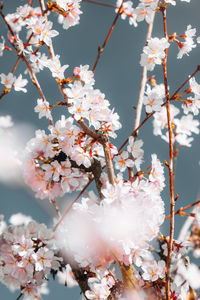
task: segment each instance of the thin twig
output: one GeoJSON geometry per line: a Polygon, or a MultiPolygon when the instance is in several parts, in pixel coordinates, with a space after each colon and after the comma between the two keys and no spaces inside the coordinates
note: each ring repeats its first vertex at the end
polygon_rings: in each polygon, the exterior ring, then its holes
{"type": "Polygon", "coordinates": [[[44,94],[35,74],[33,71],[33,70],[29,62],[25,56],[23,55],[22,57],[25,62],[27,66],[32,79],[33,84],[35,85],[38,90],[39,93],[43,101],[46,101],[44,94]]]}
{"type": "Polygon", "coordinates": [[[22,55],[18,56],[17,60],[11,72],[12,72],[13,75],[16,70],[17,66],[18,66],[20,61],[22,57],[22,55]]]}
{"type": "Polygon", "coordinates": [[[192,74],[192,75],[189,76],[188,79],[183,82],[183,84],[181,84],[181,85],[173,94],[170,98],[170,100],[174,100],[172,99],[176,98],[177,93],[188,83],[190,79],[196,75],[196,72],[197,74],[200,70],[200,64],[199,64],[196,69],[192,74]]]}
{"type": "Polygon", "coordinates": [[[97,1],[91,0],[83,0],[81,1],[86,2],[98,5],[103,6],[114,8],[119,8],[117,6],[107,3],[105,3],[97,1]]]}
{"type": "Polygon", "coordinates": [[[53,205],[59,218],[61,217],[61,214],[58,206],[55,200],[56,199],[51,199],[50,201],[53,205]]]}
{"type": "MultiPolygon", "coordinates": [[[[183,207],[182,207],[176,211],[174,215],[180,214],[180,216],[182,212],[190,208],[199,204],[200,204],[200,200],[197,201],[187,206],[183,207]]],[[[170,218],[172,216],[170,215],[169,215],[165,217],[165,220],[170,218]]]]}
{"type": "Polygon", "coordinates": [[[61,224],[65,217],[69,212],[72,208],[75,202],[78,201],[78,200],[85,191],[90,184],[91,182],[91,180],[89,180],[89,181],[86,185],[81,191],[76,198],[75,198],[67,209],[58,222],[54,227],[53,230],[55,232],[60,224],[61,224]]]}
{"type": "Polygon", "coordinates": [[[93,67],[92,70],[94,72],[96,68],[98,62],[102,53],[103,52],[106,45],[114,28],[119,17],[122,14],[123,10],[123,4],[124,0],[122,0],[121,6],[119,8],[116,16],[112,24],[107,36],[106,37],[106,38],[102,46],[98,48],[98,54],[93,67]]]}
{"type": "MultiPolygon", "coordinates": [[[[166,100],[167,120],[168,124],[169,140],[169,163],[168,163],[170,190],[170,231],[168,245],[168,252],[166,264],[166,300],[170,300],[170,273],[171,257],[173,244],[174,228],[174,219],[175,209],[174,188],[174,183],[173,162],[173,131],[170,112],[170,98],[168,88],[167,66],[167,54],[168,52],[166,47],[165,52],[165,57],[163,61],[163,73],[164,77],[165,95],[166,100]]],[[[163,0],[163,7],[161,7],[162,15],[163,15],[164,33],[166,40],[168,40],[167,27],[166,15],[165,0],[163,0]]]]}

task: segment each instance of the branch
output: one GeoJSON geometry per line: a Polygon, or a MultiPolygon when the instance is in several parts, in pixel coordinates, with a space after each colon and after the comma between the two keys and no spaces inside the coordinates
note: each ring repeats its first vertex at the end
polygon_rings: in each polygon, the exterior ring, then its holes
{"type": "Polygon", "coordinates": [[[190,79],[196,75],[200,70],[200,64],[199,64],[196,69],[192,74],[192,75],[189,76],[187,80],[185,80],[181,86],[176,90],[170,98],[170,100],[176,99],[176,96],[179,91],[188,83],[190,79]]]}
{"type": "MultiPolygon", "coordinates": [[[[138,133],[138,127],[140,123],[141,116],[143,104],[143,100],[145,89],[147,78],[147,70],[146,66],[144,66],[142,72],[141,82],[139,94],[136,110],[136,113],[134,125],[134,131],[136,128],[138,133]]],[[[155,15],[155,11],[153,11],[152,14],[152,22],[148,25],[146,37],[146,41],[148,41],[151,37],[152,32],[153,28],[154,19],[155,15]]],[[[129,176],[129,180],[133,180],[134,176],[133,168],[128,168],[129,176]]]]}
{"type": "MultiPolygon", "coordinates": [[[[136,109],[136,115],[134,125],[134,130],[139,126],[140,122],[141,114],[142,110],[143,100],[145,88],[146,83],[147,79],[147,69],[145,65],[143,68],[141,82],[139,94],[138,101],[136,109]]],[[[146,37],[146,41],[147,41],[151,38],[153,27],[155,15],[155,11],[153,11],[152,14],[152,22],[148,25],[146,37]]]]}
{"type": "Polygon", "coordinates": [[[65,217],[69,212],[73,206],[73,205],[81,196],[85,191],[90,184],[92,180],[89,180],[89,181],[86,185],[78,195],[73,201],[63,215],[55,226],[54,225],[53,231],[55,232],[60,224],[61,224],[65,217]]]}
{"type": "Polygon", "coordinates": [[[110,184],[114,185],[114,180],[115,176],[114,171],[112,160],[110,148],[109,143],[109,136],[104,134],[103,136],[102,134],[101,140],[102,141],[100,141],[103,147],[105,156],[106,165],[107,167],[108,177],[110,184]]]}
{"type": "Polygon", "coordinates": [[[82,119],[81,119],[78,121],[77,122],[83,130],[85,133],[86,134],[96,140],[100,141],[101,137],[101,135],[97,132],[94,131],[90,129],[82,119]]]}
{"type": "Polygon", "coordinates": [[[123,6],[124,0],[122,0],[121,6],[119,8],[116,16],[113,22],[106,38],[102,46],[98,48],[98,54],[96,60],[92,69],[93,73],[95,71],[96,67],[102,53],[103,52],[106,45],[114,28],[119,17],[122,14],[123,10],[123,6]]]}
{"type": "MultiPolygon", "coordinates": [[[[139,129],[145,124],[147,120],[151,118],[156,112],[155,111],[149,114],[147,114],[147,115],[137,128],[133,131],[120,147],[119,146],[118,152],[120,152],[123,147],[127,144],[130,136],[136,137],[134,136],[136,136],[139,129]]],[[[199,64],[196,69],[188,78],[173,94],[170,98],[170,101],[175,99],[176,94],[187,84],[189,80],[197,74],[200,70],[200,64],[199,64]]],[[[164,107],[162,106],[166,105],[166,100],[161,106],[164,107]]]]}
{"type": "MultiPolygon", "coordinates": [[[[171,257],[173,244],[174,228],[174,216],[175,212],[174,208],[175,206],[174,191],[174,184],[173,179],[174,181],[173,164],[173,129],[171,120],[170,109],[170,98],[168,89],[167,68],[167,54],[168,52],[166,47],[165,52],[165,57],[163,61],[163,73],[164,77],[165,95],[166,101],[167,119],[168,123],[169,141],[169,161],[168,168],[169,172],[170,194],[170,232],[168,246],[168,254],[166,264],[166,300],[170,300],[170,273],[171,257]]],[[[163,7],[161,7],[162,15],[163,15],[164,31],[164,35],[167,40],[168,40],[167,27],[166,15],[165,0],[163,0],[163,7]]]]}
{"type": "Polygon", "coordinates": [[[83,0],[81,1],[86,2],[98,5],[103,6],[114,8],[119,8],[117,6],[110,4],[97,1],[91,0],[83,0]]]}
{"type": "MultiPolygon", "coordinates": [[[[200,200],[197,201],[187,206],[183,207],[182,207],[175,212],[174,215],[178,215],[177,214],[181,215],[182,212],[190,208],[199,204],[200,204],[200,200]]],[[[170,215],[169,215],[165,217],[165,220],[170,218],[172,216],[170,215]]]]}

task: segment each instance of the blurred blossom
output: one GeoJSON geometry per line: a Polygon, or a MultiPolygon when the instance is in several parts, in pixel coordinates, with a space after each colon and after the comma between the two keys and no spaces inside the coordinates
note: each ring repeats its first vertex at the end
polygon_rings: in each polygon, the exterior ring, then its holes
{"type": "Polygon", "coordinates": [[[24,148],[27,141],[33,134],[34,130],[31,124],[21,123],[13,124],[11,116],[7,115],[8,116],[1,116],[0,119],[0,167],[1,165],[0,172],[0,182],[11,185],[15,184],[23,184],[20,168],[20,156],[24,148]]]}
{"type": "Polygon", "coordinates": [[[9,221],[11,224],[16,226],[17,225],[26,225],[30,222],[33,221],[32,217],[30,216],[23,215],[22,213],[16,213],[18,214],[14,214],[10,217],[9,221]]]}

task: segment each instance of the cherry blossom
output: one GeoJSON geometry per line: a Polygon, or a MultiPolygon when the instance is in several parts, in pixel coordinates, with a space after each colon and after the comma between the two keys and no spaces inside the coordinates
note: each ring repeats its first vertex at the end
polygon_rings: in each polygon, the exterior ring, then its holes
{"type": "Polygon", "coordinates": [[[133,167],[134,165],[134,161],[128,158],[128,153],[127,151],[123,151],[121,155],[115,156],[114,160],[115,162],[115,168],[120,170],[121,172],[126,171],[124,170],[128,167],[133,167]]]}
{"type": "Polygon", "coordinates": [[[165,262],[162,260],[161,260],[157,262],[155,261],[147,263],[142,266],[142,270],[145,272],[142,275],[143,279],[146,280],[155,281],[159,278],[161,278],[161,279],[165,277],[165,262]]]}
{"type": "Polygon", "coordinates": [[[188,24],[187,29],[184,34],[184,42],[182,42],[178,43],[179,49],[180,49],[178,54],[177,57],[179,59],[181,59],[185,53],[186,54],[189,55],[188,53],[192,51],[192,49],[196,47],[196,44],[194,44],[193,37],[194,37],[196,33],[196,29],[191,27],[191,25],[189,25],[188,24]]]}
{"type": "Polygon", "coordinates": [[[23,87],[28,83],[28,80],[26,79],[22,79],[22,75],[20,74],[18,78],[17,77],[14,83],[14,89],[17,91],[22,91],[26,93],[27,91],[27,89],[23,87]]]}
{"type": "Polygon", "coordinates": [[[37,99],[37,105],[34,109],[36,113],[37,111],[39,114],[39,118],[46,117],[48,119],[52,120],[51,110],[50,110],[49,106],[49,102],[45,101],[47,100],[43,101],[42,99],[37,99]]]}
{"type": "Polygon", "coordinates": [[[79,24],[80,16],[81,13],[82,15],[82,11],[80,9],[80,4],[81,0],[70,0],[66,2],[61,0],[58,0],[57,3],[60,7],[64,9],[65,13],[59,15],[58,20],[59,23],[63,25],[63,29],[67,29],[72,26],[79,24]]]}
{"type": "Polygon", "coordinates": [[[148,71],[149,70],[152,71],[157,63],[158,64],[160,65],[162,63],[162,59],[165,57],[165,53],[164,50],[170,46],[170,45],[166,39],[164,38],[160,39],[156,38],[152,38],[148,41],[148,45],[143,48],[143,53],[141,54],[141,58],[140,62],[141,66],[146,66],[148,71]]]}
{"type": "Polygon", "coordinates": [[[160,84],[162,85],[158,85],[152,89],[151,88],[149,85],[147,85],[146,96],[144,96],[143,100],[144,106],[145,104],[146,111],[147,113],[151,113],[154,111],[159,111],[161,110],[161,106],[163,103],[164,95],[165,97],[164,90],[164,85],[160,84]]]}
{"type": "Polygon", "coordinates": [[[197,115],[199,114],[200,104],[200,85],[196,82],[195,78],[191,78],[190,81],[190,87],[193,94],[194,92],[194,98],[192,97],[191,96],[187,102],[186,100],[182,106],[184,113],[187,114],[190,112],[191,112],[195,115],[197,115]]]}
{"type": "Polygon", "coordinates": [[[51,59],[43,61],[42,64],[49,68],[50,72],[51,70],[52,76],[53,77],[55,77],[59,79],[64,79],[64,74],[65,70],[70,66],[68,64],[61,66],[60,59],[59,60],[60,56],[58,55],[56,55],[52,61],[51,59]]]}
{"type": "Polygon", "coordinates": [[[7,75],[6,75],[2,73],[0,75],[1,79],[1,83],[5,85],[6,88],[11,89],[14,83],[16,78],[15,77],[12,73],[10,73],[7,75]]]}

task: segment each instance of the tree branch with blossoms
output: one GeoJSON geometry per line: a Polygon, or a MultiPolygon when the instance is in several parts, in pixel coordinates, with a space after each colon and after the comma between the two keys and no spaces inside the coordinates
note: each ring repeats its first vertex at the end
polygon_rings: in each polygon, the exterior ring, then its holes
{"type": "MultiPolygon", "coordinates": [[[[194,134],[199,134],[199,122],[196,118],[200,109],[200,87],[195,78],[200,69],[199,65],[170,97],[167,68],[168,50],[173,42],[178,48],[177,58],[181,59],[200,43],[200,38],[195,39],[196,29],[189,24],[184,32],[168,34],[166,14],[168,7],[178,5],[178,0],[140,0],[135,8],[132,1],[118,0],[113,4],[90,0],[40,1],[27,1],[13,13],[5,15],[1,4],[0,13],[8,29],[8,41],[14,50],[6,46],[7,41],[3,36],[0,45],[0,57],[7,50],[14,52],[18,57],[13,69],[8,75],[1,73],[0,80],[4,88],[1,94],[1,98],[12,90],[26,92],[27,79],[14,76],[18,68],[20,61],[24,61],[28,72],[39,93],[39,98],[34,109],[39,118],[45,118],[49,121],[48,131],[37,129],[35,135],[27,144],[23,151],[11,151],[12,165],[20,163],[25,183],[33,190],[37,198],[49,200],[55,209],[57,216],[52,229],[48,229],[46,225],[38,223],[29,216],[17,214],[10,217],[10,226],[0,214],[0,281],[12,290],[20,290],[18,299],[40,299],[46,288],[47,281],[50,274],[69,287],[78,285],[84,299],[110,300],[125,299],[193,299],[199,297],[199,283],[196,279],[200,274],[198,266],[189,260],[188,256],[200,257],[200,216],[199,201],[191,202],[175,211],[175,202],[179,203],[183,197],[174,196],[174,163],[178,160],[183,147],[191,147],[194,134]],[[113,141],[122,125],[119,121],[119,115],[114,111],[105,95],[95,87],[95,78],[96,68],[119,18],[128,20],[130,26],[137,27],[144,19],[148,24],[146,40],[141,56],[140,64],[143,69],[133,131],[118,149],[113,141]],[[56,15],[63,30],[69,30],[80,22],[82,1],[88,3],[115,10],[114,20],[102,45],[98,50],[94,66],[84,65],[76,66],[69,73],[68,64],[62,65],[53,40],[60,34],[54,28],[56,15]],[[153,133],[169,144],[169,161],[163,160],[169,172],[170,215],[165,217],[163,194],[165,183],[164,167],[156,153],[152,154],[150,160],[143,161],[144,153],[140,129],[151,117],[153,125],[153,133]],[[55,80],[62,97],[53,103],[49,103],[36,74],[44,70],[48,71],[55,80]],[[164,31],[164,38],[152,37],[153,17],[162,12],[164,31]],[[188,217],[178,241],[174,237],[174,215],[183,215],[188,217]],[[77,195],[70,205],[65,199],[67,208],[62,212],[59,198],[64,197],[75,191],[77,195]],[[162,66],[163,82],[157,83],[155,75],[147,76],[158,65],[162,66]],[[170,217],[169,237],[162,234],[161,224],[170,217]],[[59,107],[62,112],[61,118],[55,119],[54,110],[59,107]],[[26,43],[19,37],[26,32],[26,43]],[[142,109],[146,114],[141,122],[142,109]],[[188,208],[193,208],[192,212],[186,213],[188,208]],[[181,112],[177,105],[182,109],[182,117],[178,116],[181,112]],[[95,186],[89,191],[92,181],[95,186]]],[[[10,116],[0,116],[0,137],[3,142],[12,134],[13,123],[10,116]]],[[[11,154],[7,151],[5,157],[11,154]]]]}

